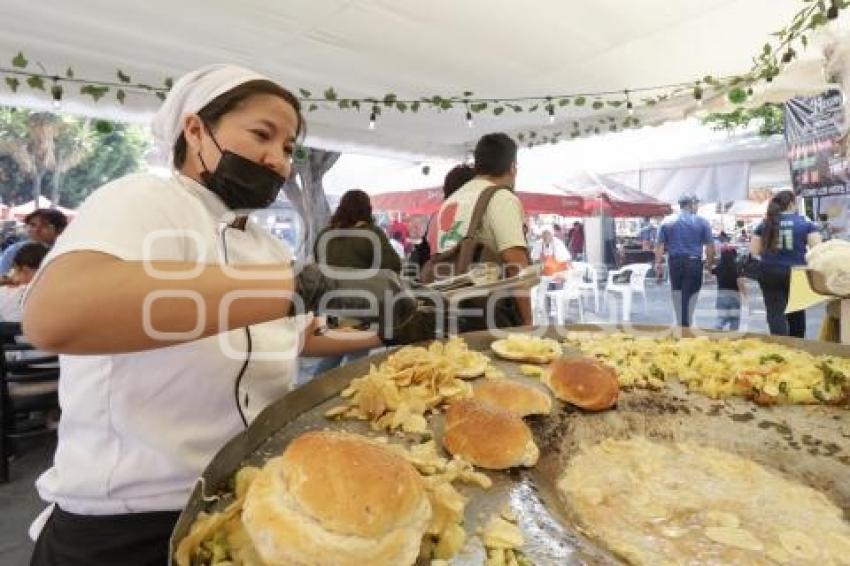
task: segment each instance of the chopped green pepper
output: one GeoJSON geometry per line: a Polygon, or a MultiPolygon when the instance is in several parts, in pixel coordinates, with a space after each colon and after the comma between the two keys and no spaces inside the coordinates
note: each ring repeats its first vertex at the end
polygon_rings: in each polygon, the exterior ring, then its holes
{"type": "Polygon", "coordinates": [[[659,379],[664,379],[665,375],[663,370],[653,363],[648,369],[650,376],[659,379]]]}

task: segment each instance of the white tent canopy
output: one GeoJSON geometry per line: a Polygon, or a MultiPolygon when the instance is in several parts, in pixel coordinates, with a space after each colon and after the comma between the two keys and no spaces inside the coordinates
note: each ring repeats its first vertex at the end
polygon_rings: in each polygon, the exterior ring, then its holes
{"type": "MultiPolygon", "coordinates": [[[[207,2],[201,0],[126,2],[83,0],[62,3],[50,0],[5,0],[0,6],[0,54],[7,62],[19,51],[57,75],[72,67],[78,77],[115,81],[117,68],[132,76],[133,81],[154,84],[210,62],[231,62],[255,68],[292,87],[322,93],[327,86],[348,97],[380,96],[391,91],[403,99],[435,94],[460,96],[467,89],[482,97],[535,96],[623,90],[693,81],[705,75],[723,76],[745,72],[770,33],[784,27],[801,5],[799,0],[643,0],[634,3],[617,0],[545,0],[532,4],[493,0],[411,2],[330,0],[207,2]]],[[[368,111],[346,112],[322,108],[308,115],[308,143],[330,149],[421,158],[438,156],[462,158],[475,139],[486,131],[563,130],[566,122],[589,119],[590,108],[559,107],[555,125],[549,126],[543,113],[477,114],[475,128],[466,127],[463,108],[441,113],[424,108],[416,115],[385,112],[374,131],[367,130],[368,111]]],[[[69,84],[64,101],[66,110],[145,121],[159,103],[152,95],[128,93],[124,107],[115,102],[114,91],[95,104],[69,84]]],[[[637,106],[636,115],[646,124],[679,118],[693,109],[693,98],[687,97],[656,107],[637,106]]],[[[49,96],[34,97],[24,85],[17,96],[0,89],[0,104],[50,104],[49,96]]],[[[609,109],[621,119],[625,110],[609,109]]]]}
{"type": "MultiPolygon", "coordinates": [[[[729,201],[746,199],[749,188],[785,186],[791,184],[783,136],[763,137],[751,132],[732,134],[712,130],[691,119],[686,121],[670,122],[661,126],[577,140],[566,144],[540,146],[520,151],[517,190],[557,193],[572,180],[601,174],[671,203],[683,192],[695,192],[704,202],[729,201]]],[[[378,192],[440,186],[446,173],[458,160],[405,161],[351,154],[347,154],[326,175],[324,183],[328,192],[339,193],[355,188],[378,192]]]]}

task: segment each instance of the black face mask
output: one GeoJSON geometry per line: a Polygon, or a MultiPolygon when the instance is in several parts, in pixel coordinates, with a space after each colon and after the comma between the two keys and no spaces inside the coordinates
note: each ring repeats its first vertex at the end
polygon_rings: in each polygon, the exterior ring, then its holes
{"type": "Polygon", "coordinates": [[[207,128],[214,143],[221,153],[221,157],[215,171],[210,172],[199,153],[199,157],[204,169],[200,176],[207,188],[220,197],[229,210],[249,210],[265,208],[274,202],[286,179],[270,169],[231,151],[222,149],[213,135],[211,129],[207,128]]]}

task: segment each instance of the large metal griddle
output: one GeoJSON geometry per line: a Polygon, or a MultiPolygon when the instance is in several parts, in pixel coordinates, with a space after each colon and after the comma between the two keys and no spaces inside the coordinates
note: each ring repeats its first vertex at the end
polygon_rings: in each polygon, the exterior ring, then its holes
{"type": "MultiPolygon", "coordinates": [[[[474,532],[493,514],[510,504],[527,539],[523,552],[536,564],[617,564],[618,560],[585,536],[571,514],[570,504],[559,496],[554,485],[571,455],[583,446],[589,446],[609,437],[623,438],[636,434],[667,441],[690,439],[745,456],[823,491],[850,517],[850,411],[841,407],[815,406],[760,407],[744,399],[713,400],[698,394],[691,394],[675,382],[662,391],[623,390],[616,410],[589,414],[557,402],[551,416],[528,418],[542,455],[536,468],[487,473],[494,482],[489,490],[461,485],[460,490],[471,499],[466,511],[467,544],[452,564],[483,564],[484,550],[474,532]]],[[[290,393],[264,410],[250,427],[227,443],[215,456],[195,486],[172,534],[172,553],[200,511],[220,510],[233,498],[227,485],[238,469],[245,465],[262,465],[267,459],[279,455],[292,439],[308,430],[335,429],[376,436],[366,422],[328,421],[322,414],[340,402],[338,395],[353,379],[366,373],[370,364],[377,364],[389,355],[385,353],[356,361],[330,371],[290,393]]],[[[850,347],[796,339],[756,336],[766,341],[780,343],[814,353],[850,357],[850,347]]],[[[462,335],[471,349],[487,352],[496,336],[486,331],[462,335]]],[[[494,363],[512,379],[542,388],[538,380],[520,375],[516,363],[500,360],[491,354],[494,363]]],[[[578,325],[547,329],[546,336],[559,339],[568,330],[614,330],[611,326],[578,325]]],[[[442,431],[442,416],[435,417],[432,425],[438,441],[442,431]]],[[[417,439],[393,436],[390,442],[415,443],[417,439]]],[[[631,326],[634,331],[665,330],[659,327],[631,326]]]]}

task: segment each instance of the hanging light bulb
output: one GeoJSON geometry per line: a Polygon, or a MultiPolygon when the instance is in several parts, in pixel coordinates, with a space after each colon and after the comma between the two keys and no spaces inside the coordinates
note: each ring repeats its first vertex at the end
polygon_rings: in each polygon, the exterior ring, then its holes
{"type": "Polygon", "coordinates": [[[546,99],[547,103],[546,107],[549,117],[549,124],[553,124],[555,121],[555,116],[554,105],[552,101],[552,97],[547,95],[546,99]]]}
{"type": "Polygon", "coordinates": [[[702,107],[703,101],[703,90],[700,86],[696,86],[693,91],[693,95],[695,100],[698,107],[702,107]]]}
{"type": "Polygon", "coordinates": [[[555,122],[555,118],[554,111],[555,110],[551,109],[549,111],[549,123],[552,124],[555,122]]]}
{"type": "Polygon", "coordinates": [[[628,90],[627,89],[623,91],[626,99],[626,106],[627,112],[630,117],[634,115],[634,106],[630,98],[630,94],[628,90]]]}
{"type": "Polygon", "coordinates": [[[376,127],[377,111],[376,107],[373,107],[372,111],[370,115],[369,123],[369,127],[368,125],[369,130],[375,130],[376,127]]]}
{"type": "Polygon", "coordinates": [[[830,8],[826,11],[826,18],[830,20],[834,20],[834,19],[838,18],[839,13],[838,0],[832,0],[830,8]]]}
{"type": "Polygon", "coordinates": [[[469,128],[473,128],[474,126],[473,118],[472,113],[468,110],[467,109],[466,116],[467,125],[469,128]]]}
{"type": "Polygon", "coordinates": [[[54,77],[52,86],[50,91],[53,99],[53,108],[57,110],[61,108],[61,104],[63,93],[63,87],[58,83],[58,79],[54,77]]]}

